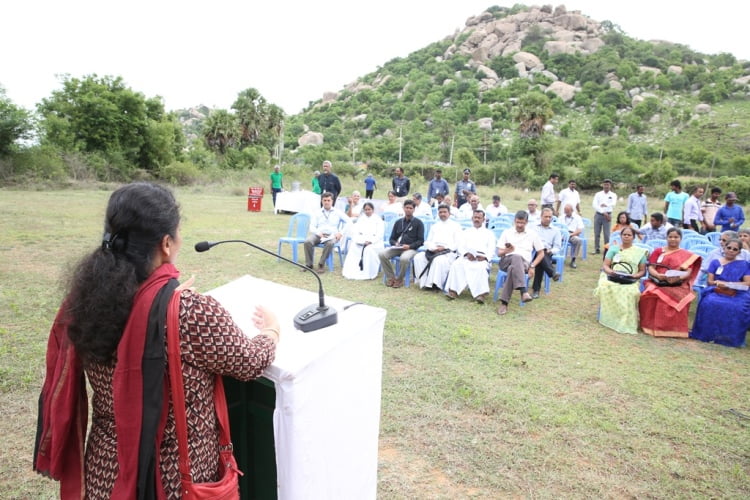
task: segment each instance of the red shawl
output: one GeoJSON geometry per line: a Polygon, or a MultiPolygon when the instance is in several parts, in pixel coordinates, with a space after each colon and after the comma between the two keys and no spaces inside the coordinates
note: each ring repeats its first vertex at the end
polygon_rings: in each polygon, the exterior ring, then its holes
{"type": "MultiPolygon", "coordinates": [[[[39,402],[40,413],[35,454],[34,469],[61,482],[60,495],[63,500],[84,498],[84,443],[88,412],[86,390],[82,365],[67,334],[69,320],[64,313],[65,307],[63,303],[51,329],[46,358],[46,376],[39,402]]],[[[164,264],[155,270],[141,286],[134,297],[131,313],[118,346],[113,382],[114,409],[118,451],[119,472],[112,494],[113,498],[134,498],[136,494],[139,448],[143,406],[143,385],[142,362],[149,313],[154,299],[161,288],[172,278],[177,278],[180,274],[172,264],[164,264]]]]}

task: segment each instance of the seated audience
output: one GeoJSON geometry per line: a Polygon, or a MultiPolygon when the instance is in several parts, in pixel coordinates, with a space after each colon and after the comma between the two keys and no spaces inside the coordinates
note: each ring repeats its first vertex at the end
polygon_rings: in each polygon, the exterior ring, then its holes
{"type": "Polygon", "coordinates": [[[527,204],[528,224],[532,227],[538,225],[541,219],[541,213],[538,209],[538,202],[534,199],[530,199],[527,204]]]}
{"type": "Polygon", "coordinates": [[[458,252],[460,256],[451,264],[446,283],[448,299],[456,299],[467,286],[472,296],[477,303],[484,304],[489,292],[489,271],[491,267],[491,260],[495,245],[495,237],[493,232],[484,226],[485,216],[483,210],[476,210],[472,216],[472,228],[467,228],[460,234],[458,252]]]}
{"type": "Polygon", "coordinates": [[[535,270],[532,288],[532,298],[536,299],[540,297],[541,284],[545,273],[554,280],[552,281],[558,281],[560,277],[556,270],[556,265],[551,257],[561,252],[562,248],[562,236],[560,230],[556,227],[551,225],[553,210],[550,208],[544,208],[541,213],[541,220],[540,224],[536,226],[536,231],[539,235],[544,245],[543,256],[537,265],[535,270]]]}
{"type": "Polygon", "coordinates": [[[750,228],[743,228],[738,231],[738,236],[742,243],[742,248],[746,251],[750,251],[750,228]]]}
{"type": "Polygon", "coordinates": [[[321,273],[326,272],[325,263],[335,244],[342,238],[344,229],[340,226],[346,226],[349,220],[347,216],[341,211],[333,207],[333,194],[325,191],[321,196],[322,207],[317,211],[312,214],[311,219],[309,234],[304,244],[306,268],[313,269],[314,248],[320,243],[324,243],[324,247],[319,262],[316,272],[321,273]]]}
{"type": "Polygon", "coordinates": [[[667,233],[667,246],[654,249],[649,257],[647,266],[649,279],[645,283],[645,287],[639,300],[640,325],[644,333],[655,336],[688,338],[688,316],[690,304],[695,297],[692,287],[699,274],[701,260],[700,256],[681,248],[682,232],[677,228],[670,228],[667,233]]]}
{"type": "MultiPolygon", "coordinates": [[[[637,224],[631,222],[629,216],[626,212],[622,211],[617,214],[616,223],[612,226],[610,234],[621,231],[624,227],[630,227],[636,231],[636,237],[640,240],[639,228],[637,224]]],[[[604,244],[604,249],[606,250],[609,248],[610,242],[604,244]]]]}
{"type": "Polygon", "coordinates": [[[368,280],[373,279],[379,274],[380,262],[378,256],[383,247],[385,225],[382,219],[374,213],[374,207],[372,202],[367,201],[363,205],[362,213],[350,229],[351,240],[341,274],[346,278],[357,280],[368,280]]]}
{"type": "Polygon", "coordinates": [[[445,283],[450,267],[456,256],[456,251],[458,247],[458,241],[462,228],[458,223],[450,218],[450,211],[448,205],[439,205],[438,210],[438,219],[431,227],[424,244],[426,251],[418,253],[414,259],[415,276],[421,288],[442,289],[445,283]]]}
{"type": "Polygon", "coordinates": [[[454,204],[452,199],[449,194],[444,197],[444,201],[443,204],[444,204],[450,207],[450,209],[451,217],[455,219],[459,217],[459,214],[458,209],[454,204]]]}
{"type": "Polygon", "coordinates": [[[473,215],[476,210],[484,210],[477,195],[471,195],[468,202],[464,203],[459,209],[458,218],[463,219],[473,219],[473,215]]]}
{"type": "Polygon", "coordinates": [[[395,222],[389,239],[390,247],[380,251],[379,256],[380,263],[386,278],[386,286],[396,288],[403,286],[404,277],[411,269],[411,261],[424,241],[424,225],[420,219],[413,217],[414,205],[413,200],[406,200],[403,205],[405,216],[395,222]],[[399,273],[397,277],[390,259],[394,257],[399,257],[399,273]]]}
{"type": "Polygon", "coordinates": [[[423,201],[423,196],[419,193],[414,193],[412,197],[413,202],[415,207],[414,212],[414,217],[426,216],[432,218],[432,207],[427,203],[423,201]]]}
{"type": "Polygon", "coordinates": [[[727,346],[738,347],[745,345],[746,332],[750,326],[750,293],[747,289],[750,284],[750,263],[738,257],[741,249],[741,241],[735,238],[727,241],[724,250],[724,256],[711,262],[708,268],[708,284],[699,303],[690,337],[706,342],[713,342],[727,346]]]}
{"type": "MultiPolygon", "coordinates": [[[[725,254],[725,247],[727,242],[732,239],[739,239],[739,236],[737,232],[732,230],[728,230],[721,233],[719,241],[719,247],[718,247],[707,255],[706,259],[703,259],[700,269],[701,273],[707,274],[708,268],[712,261],[722,258],[725,254]]],[[[750,252],[741,247],[740,255],[737,257],[741,260],[745,260],[750,261],[750,252]]]]}
{"type": "Polygon", "coordinates": [[[649,224],[645,224],[643,227],[639,228],[638,232],[644,242],[655,239],[662,239],[666,240],[667,227],[664,223],[664,214],[656,212],[651,215],[649,224]]]}
{"type": "Polygon", "coordinates": [[[566,204],[563,209],[564,215],[557,221],[562,223],[567,227],[569,234],[569,239],[568,244],[571,249],[571,259],[570,266],[573,268],[577,268],[576,259],[579,253],[582,243],[581,235],[584,229],[584,224],[582,219],[574,210],[572,204],[566,204]]]}
{"type": "Polygon", "coordinates": [[[497,254],[500,258],[499,269],[508,274],[500,294],[500,305],[497,310],[498,315],[507,315],[508,305],[514,289],[520,291],[523,302],[530,302],[532,298],[527,289],[527,274],[530,279],[534,277],[534,270],[543,257],[544,246],[538,234],[527,227],[529,214],[525,211],[518,211],[515,216],[514,227],[505,230],[498,239],[497,248],[497,254]],[[532,263],[532,254],[536,250],[536,256],[532,263]]]}
{"type": "Polygon", "coordinates": [[[507,213],[508,209],[501,202],[501,197],[498,195],[492,195],[492,203],[486,208],[485,212],[488,220],[490,220],[494,218],[507,213]]]}
{"type": "Polygon", "coordinates": [[[353,191],[351,196],[347,198],[347,202],[345,206],[345,211],[348,217],[352,219],[356,219],[360,214],[363,208],[364,200],[362,200],[360,192],[355,190],[353,191]]]}
{"type": "Polygon", "coordinates": [[[620,333],[637,334],[639,314],[638,307],[640,292],[638,279],[644,276],[646,271],[646,260],[647,252],[642,248],[632,245],[635,238],[635,231],[630,227],[625,227],[621,232],[622,243],[612,245],[605,256],[595,295],[599,296],[600,304],[599,323],[620,333]],[[635,279],[632,284],[623,284],[608,280],[608,276],[614,275],[619,272],[635,279]]]}
{"type": "Polygon", "coordinates": [[[403,204],[399,202],[394,191],[389,191],[387,194],[388,201],[380,207],[380,214],[383,215],[387,213],[394,213],[399,217],[403,217],[405,213],[403,208],[403,204]]]}

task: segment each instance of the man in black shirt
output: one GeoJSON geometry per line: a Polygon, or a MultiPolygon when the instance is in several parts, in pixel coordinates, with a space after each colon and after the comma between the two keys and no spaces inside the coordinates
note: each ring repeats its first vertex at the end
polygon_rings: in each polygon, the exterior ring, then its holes
{"type": "Polygon", "coordinates": [[[409,178],[404,175],[404,170],[400,167],[395,168],[395,176],[392,180],[392,184],[393,190],[397,197],[401,200],[407,196],[410,190],[410,182],[409,178]]]}
{"type": "Polygon", "coordinates": [[[417,253],[417,249],[422,246],[424,239],[424,226],[421,220],[413,217],[414,209],[414,201],[406,199],[403,204],[404,217],[396,221],[390,236],[389,242],[391,246],[381,251],[379,257],[386,280],[386,286],[397,288],[403,286],[404,277],[411,269],[411,261],[417,253]],[[399,257],[398,277],[397,277],[390,259],[394,257],[399,257]]]}
{"type": "Polygon", "coordinates": [[[342,189],[339,178],[331,172],[332,165],[330,161],[326,160],[322,164],[323,173],[318,178],[319,185],[322,193],[328,192],[332,194],[333,198],[333,204],[335,207],[336,200],[342,189]]]}

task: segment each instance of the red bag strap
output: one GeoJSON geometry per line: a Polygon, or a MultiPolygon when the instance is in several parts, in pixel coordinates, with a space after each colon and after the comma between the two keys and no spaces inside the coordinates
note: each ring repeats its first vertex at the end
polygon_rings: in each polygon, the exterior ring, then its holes
{"type": "MultiPolygon", "coordinates": [[[[179,323],[180,291],[176,290],[170,300],[167,310],[167,356],[169,368],[169,375],[179,454],[179,469],[182,479],[192,481],[188,448],[186,415],[180,346],[179,323]]],[[[227,406],[222,377],[217,374],[215,378],[214,391],[214,402],[219,430],[219,444],[222,449],[231,449],[232,445],[231,441],[227,406]]]]}

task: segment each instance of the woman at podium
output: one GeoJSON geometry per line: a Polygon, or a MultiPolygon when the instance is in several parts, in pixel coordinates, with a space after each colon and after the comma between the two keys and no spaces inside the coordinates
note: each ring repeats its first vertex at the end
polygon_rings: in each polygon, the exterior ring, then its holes
{"type": "Polygon", "coordinates": [[[173,293],[179,293],[179,336],[188,430],[188,445],[194,483],[209,482],[218,480],[219,443],[213,395],[216,375],[229,375],[245,381],[258,377],[273,360],[280,329],[275,314],[258,306],[253,320],[260,333],[251,338],[242,332],[225,309],[213,298],[196,293],[190,286],[192,279],[180,287],[175,262],[181,246],[179,207],[170,190],[152,183],[131,183],[113,192],[107,205],[102,242],[78,263],[70,278],[67,293],[51,329],[46,358],[46,376],[39,404],[39,422],[34,458],[34,470],[60,481],[60,498],[179,498],[180,479],[174,417],[167,379],[165,337],[166,306],[173,293]],[[92,389],[92,416],[90,429],[85,439],[88,415],[86,381],[92,389]]]}

